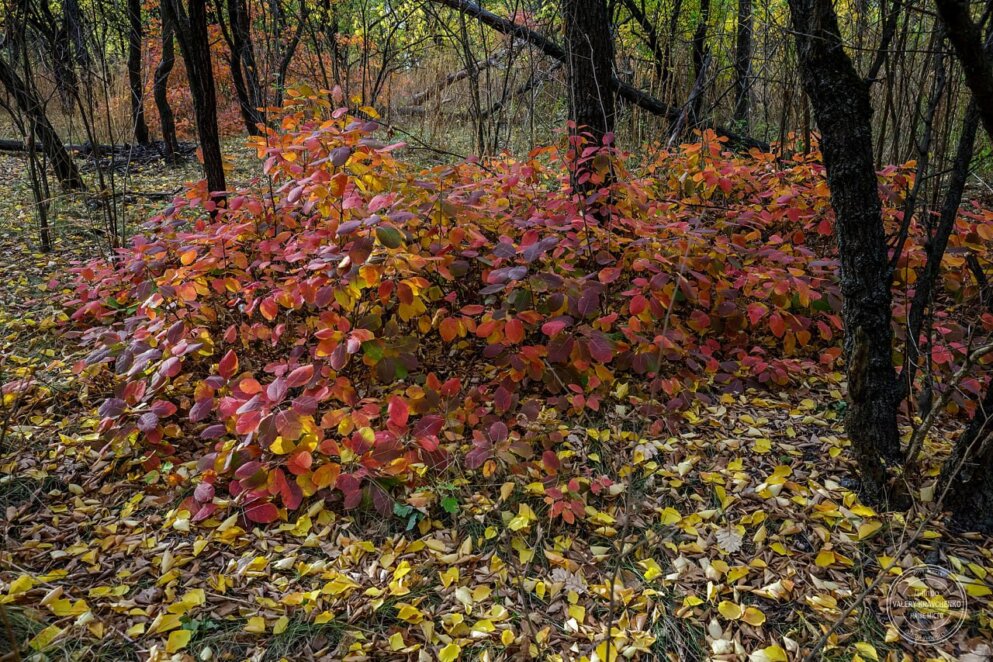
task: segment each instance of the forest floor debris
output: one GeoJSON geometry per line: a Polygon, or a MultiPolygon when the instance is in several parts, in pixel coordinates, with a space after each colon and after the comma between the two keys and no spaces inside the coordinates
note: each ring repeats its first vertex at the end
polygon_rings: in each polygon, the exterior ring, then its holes
{"type": "MultiPolygon", "coordinates": [[[[71,264],[99,247],[102,237],[84,223],[59,227],[53,253],[42,255],[32,243],[30,199],[17,158],[0,157],[0,174],[12,193],[0,201],[0,333],[4,379],[32,379],[36,387],[3,401],[7,432],[0,461],[0,600],[6,612],[5,630],[22,646],[20,654],[45,659],[439,659],[703,659],[798,660],[881,568],[891,568],[866,602],[837,631],[823,653],[829,659],[990,659],[993,540],[948,533],[940,520],[929,523],[920,541],[898,559],[891,556],[918,525],[934,496],[931,484],[916,494],[917,506],[907,513],[881,513],[858,502],[840,421],[844,405],[840,375],[787,397],[754,390],[687,413],[688,431],[650,439],[624,407],[605,408],[599,420],[570,421],[547,415],[539,423],[564,437],[564,449],[609,479],[574,525],[545,517],[545,492],[524,480],[444,483],[446,515],[425,518],[397,503],[393,519],[358,509],[343,516],[319,500],[272,527],[250,529],[234,515],[212,525],[194,524],[179,506],[191,485],[142,484],[139,463],[114,457],[93,430],[92,400],[70,370],[81,351],[58,334],[66,315],[53,296],[71,264]],[[954,636],[936,646],[908,644],[901,636],[901,614],[887,613],[886,596],[898,573],[925,563],[949,568],[969,596],[964,623],[954,636]]],[[[954,429],[935,433],[927,457],[946,455],[954,429]]]]}

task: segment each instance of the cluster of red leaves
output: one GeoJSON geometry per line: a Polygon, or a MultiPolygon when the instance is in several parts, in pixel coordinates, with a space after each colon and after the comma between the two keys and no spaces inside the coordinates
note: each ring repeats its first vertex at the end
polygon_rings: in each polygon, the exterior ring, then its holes
{"type": "MultiPolygon", "coordinates": [[[[588,198],[570,189],[564,151],[540,148],[522,160],[505,158],[416,171],[393,157],[397,147],[375,140],[376,122],[339,108],[323,97],[296,95],[287,103],[281,129],[255,142],[267,176],[217,205],[202,187],[191,189],[148,225],[116,259],[80,268],[73,315],[94,350],[79,368],[93,378],[111,373],[115,392],[99,409],[100,430],[139,448],[153,471],[183,443],[199,455],[202,481],[188,505],[196,521],[213,515],[216,488],[224,487],[254,522],[267,523],[319,491],[340,496],[346,509],[368,501],[385,513],[392,507],[390,492],[453,463],[488,474],[527,465],[549,475],[548,499],[563,517],[583,514],[572,487],[554,488],[556,440],[528,425],[546,405],[577,415],[613,397],[641,410],[660,426],[689,406],[753,385],[777,387],[831,367],[839,356],[840,304],[831,247],[830,205],[821,167],[811,158],[782,163],[771,155],[732,156],[713,135],[636,165],[630,154],[584,152],[593,181],[609,182],[588,198]]],[[[902,168],[881,172],[881,188],[894,221],[909,179],[902,168]]],[[[923,258],[916,247],[903,260],[905,278],[923,258]]]]}

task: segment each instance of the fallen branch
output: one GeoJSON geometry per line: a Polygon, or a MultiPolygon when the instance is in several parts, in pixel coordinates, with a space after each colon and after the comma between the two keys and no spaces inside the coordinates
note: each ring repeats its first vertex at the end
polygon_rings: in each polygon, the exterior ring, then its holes
{"type": "MultiPolygon", "coordinates": [[[[432,97],[440,93],[452,85],[469,77],[472,72],[469,68],[465,68],[450,74],[430,87],[413,95],[409,100],[408,106],[413,107],[419,106],[432,97]]],[[[504,57],[509,51],[509,49],[504,49],[486,60],[474,63],[474,69],[477,73],[494,66],[500,63],[504,57]]]]}
{"type": "MultiPolygon", "coordinates": [[[[559,44],[528,28],[501,17],[467,0],[432,0],[436,3],[461,12],[500,32],[529,42],[550,57],[564,63],[566,59],[566,52],[559,44]]],[[[612,86],[619,97],[653,114],[664,117],[672,121],[678,121],[682,108],[672,106],[621,80],[615,74],[612,78],[612,86]]],[[[720,136],[726,137],[730,143],[747,148],[757,148],[764,151],[769,149],[768,143],[748,136],[743,136],[723,127],[710,126],[720,136]]]]}

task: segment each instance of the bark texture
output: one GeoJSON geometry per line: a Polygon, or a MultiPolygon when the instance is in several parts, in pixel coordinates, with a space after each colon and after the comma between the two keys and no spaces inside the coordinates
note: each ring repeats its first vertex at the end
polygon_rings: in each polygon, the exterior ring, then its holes
{"type": "Polygon", "coordinates": [[[613,131],[616,117],[612,82],[613,76],[614,51],[606,0],[562,0],[563,19],[565,28],[565,45],[569,95],[569,117],[576,125],[578,131],[589,131],[597,145],[602,143],[604,135],[613,131]]]}
{"type": "Polygon", "coordinates": [[[734,63],[735,75],[735,95],[734,120],[745,133],[750,132],[750,95],[751,73],[753,18],[753,5],[752,0],[738,0],[738,7],[736,37],[736,46],[734,63]]]}
{"type": "Polygon", "coordinates": [[[199,141],[202,153],[205,176],[210,192],[215,193],[223,192],[226,188],[217,118],[217,105],[208,36],[206,0],[188,0],[188,10],[182,0],[163,0],[163,5],[168,5],[170,16],[176,27],[176,34],[186,67],[194,109],[199,141]]]}
{"type": "Polygon", "coordinates": [[[951,510],[956,524],[963,528],[993,534],[993,455],[993,385],[987,385],[987,392],[970,424],[957,442],[952,455],[945,465],[943,473],[948,490],[944,505],[951,510]]]}
{"type": "Polygon", "coordinates": [[[127,0],[127,8],[129,24],[128,43],[128,60],[127,65],[131,104],[133,134],[136,142],[142,145],[146,145],[150,143],[149,133],[144,114],[144,83],[142,77],[142,54],[143,32],[141,10],[142,4],[141,0],[127,0]]]}
{"type": "Polygon", "coordinates": [[[789,0],[803,87],[809,98],[821,136],[821,147],[836,218],[836,234],[840,259],[840,283],[844,301],[846,368],[849,385],[849,406],[845,423],[861,473],[864,489],[869,499],[883,498],[888,477],[884,459],[896,461],[899,457],[897,414],[901,394],[892,359],[890,270],[872,149],[871,108],[868,86],[858,74],[843,48],[836,15],[829,0],[789,0]]]}
{"type": "Polygon", "coordinates": [[[179,147],[174,115],[168,100],[168,80],[175,63],[175,27],[167,9],[163,7],[162,16],[161,59],[155,71],[153,87],[153,95],[160,119],[166,161],[174,161],[179,147]]]}
{"type": "MultiPolygon", "coordinates": [[[[993,421],[993,384],[987,384],[987,391],[973,420],[957,442],[954,452],[944,467],[943,481],[949,490],[945,502],[959,526],[993,534],[993,421]]],[[[993,68],[984,45],[980,30],[971,17],[968,3],[962,0],[935,0],[938,13],[946,27],[946,33],[963,68],[967,85],[972,93],[972,102],[968,111],[974,124],[977,116],[989,136],[993,136],[993,68]]],[[[968,162],[962,163],[972,154],[971,144],[967,154],[957,156],[953,177],[958,176],[962,181],[953,180],[950,186],[962,188],[968,171],[968,162]]],[[[949,205],[942,210],[942,223],[953,223],[955,218],[949,205]]]]}
{"type": "Polygon", "coordinates": [[[934,0],[939,14],[946,27],[946,33],[961,64],[967,85],[972,93],[974,101],[978,108],[984,128],[989,135],[993,137],[993,67],[985,54],[981,32],[970,16],[968,3],[964,0],[934,0]]]}

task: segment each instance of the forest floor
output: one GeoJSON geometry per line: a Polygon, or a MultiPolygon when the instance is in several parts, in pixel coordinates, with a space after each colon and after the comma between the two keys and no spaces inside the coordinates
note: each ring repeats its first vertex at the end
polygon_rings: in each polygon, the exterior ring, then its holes
{"type": "MultiPolygon", "coordinates": [[[[566,449],[610,478],[581,521],[570,525],[535,515],[545,507],[528,483],[471,483],[455,477],[445,486],[447,516],[425,520],[400,507],[392,520],[361,510],[343,516],[318,500],[285,523],[246,531],[233,516],[208,528],[177,507],[193,486],[140,480],[144,473],[134,458],[114,456],[94,430],[95,398],[72,372],[82,353],[62,332],[66,315],[56,294],[71,285],[73,263],[106,248],[85,195],[55,203],[53,252],[40,253],[23,161],[2,155],[0,166],[0,384],[29,378],[33,388],[3,397],[0,469],[0,606],[4,607],[0,649],[10,659],[441,659],[701,659],[802,660],[832,623],[842,620],[818,656],[828,659],[992,659],[993,540],[950,532],[930,512],[935,486],[924,486],[910,512],[880,513],[858,501],[840,420],[845,406],[840,373],[788,395],[752,391],[687,415],[687,431],[663,439],[644,436],[645,423],[620,406],[596,419],[544,421],[565,436],[566,449]],[[948,568],[968,598],[957,631],[938,645],[909,643],[914,627],[887,596],[903,571],[925,563],[948,568]]],[[[153,166],[132,177],[136,191],[176,189],[185,174],[153,166]]],[[[954,428],[932,434],[930,458],[946,455],[954,428]]],[[[135,198],[133,219],[165,202],[135,198]]]]}

